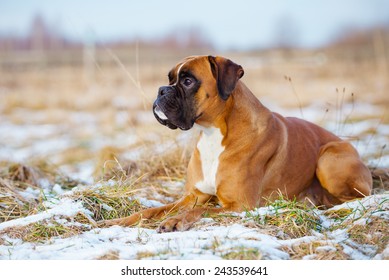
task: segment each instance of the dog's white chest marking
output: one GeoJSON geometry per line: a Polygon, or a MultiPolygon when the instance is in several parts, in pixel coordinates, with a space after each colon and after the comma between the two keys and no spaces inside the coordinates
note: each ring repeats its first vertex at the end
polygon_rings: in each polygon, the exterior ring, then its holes
{"type": "Polygon", "coordinates": [[[224,148],[222,145],[223,136],[219,129],[214,127],[210,128],[205,128],[201,127],[202,131],[201,137],[197,144],[197,148],[200,154],[201,164],[202,166],[203,180],[195,184],[196,188],[200,190],[201,192],[213,195],[216,195],[216,180],[217,172],[219,164],[219,157],[224,150],[224,148]]]}

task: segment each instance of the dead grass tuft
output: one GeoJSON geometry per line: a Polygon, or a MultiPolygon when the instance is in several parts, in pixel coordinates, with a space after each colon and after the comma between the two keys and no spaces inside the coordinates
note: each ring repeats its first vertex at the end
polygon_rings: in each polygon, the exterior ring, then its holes
{"type": "Polygon", "coordinates": [[[306,242],[294,244],[290,246],[283,246],[281,249],[289,254],[292,260],[298,260],[306,258],[317,260],[346,260],[350,258],[347,254],[345,254],[342,246],[338,244],[334,243],[330,243],[327,241],[315,241],[308,243],[306,242]]]}
{"type": "Polygon", "coordinates": [[[268,205],[272,210],[273,214],[267,214],[263,217],[259,217],[259,223],[265,225],[269,225],[274,226],[286,234],[286,238],[297,238],[305,236],[310,235],[312,230],[320,232],[322,228],[319,216],[315,213],[314,208],[310,208],[305,204],[298,202],[294,200],[286,200],[282,197],[279,199],[273,202],[268,205]]]}
{"type": "Polygon", "coordinates": [[[47,179],[51,179],[54,177],[53,172],[49,171],[40,161],[36,166],[18,163],[6,161],[2,161],[0,164],[0,178],[6,179],[10,184],[12,181],[12,186],[16,186],[20,189],[25,189],[28,187],[37,188],[41,186],[41,181],[43,178],[47,179]]]}
{"type": "Polygon", "coordinates": [[[71,195],[65,195],[77,201],[82,201],[84,207],[93,213],[93,219],[96,221],[124,217],[132,214],[144,208],[137,199],[131,199],[138,190],[134,188],[136,181],[134,178],[131,182],[128,178],[125,182],[119,182],[111,181],[96,188],[87,188],[74,191],[71,195]]]}
{"type": "Polygon", "coordinates": [[[79,182],[71,179],[67,176],[60,172],[57,166],[46,161],[41,159],[38,159],[26,164],[4,161],[0,162],[0,177],[7,180],[12,183],[13,186],[17,186],[19,188],[25,189],[28,187],[37,188],[41,188],[48,185],[53,185],[56,183],[60,183],[62,188],[68,189],[73,187],[79,184],[79,182]]]}
{"type": "Polygon", "coordinates": [[[120,259],[119,254],[119,252],[115,250],[112,250],[96,258],[96,260],[118,260],[120,259]]]}
{"type": "Polygon", "coordinates": [[[6,221],[29,215],[33,210],[37,202],[32,202],[28,200],[19,194],[19,192],[24,190],[14,185],[12,181],[6,179],[0,178],[0,222],[6,221]]]}
{"type": "Polygon", "coordinates": [[[48,240],[54,237],[58,237],[65,238],[80,234],[87,229],[81,226],[69,225],[65,225],[54,220],[50,220],[48,221],[41,221],[24,226],[10,227],[0,232],[0,234],[6,234],[11,238],[24,240],[24,242],[43,243],[48,240]]]}
{"type": "Polygon", "coordinates": [[[106,146],[100,150],[97,156],[97,161],[93,175],[95,179],[100,180],[107,180],[113,178],[120,178],[128,175],[127,170],[122,168],[118,161],[119,156],[122,151],[115,147],[110,146],[106,146]]]}
{"type": "Polygon", "coordinates": [[[39,222],[28,226],[28,230],[26,234],[22,238],[23,241],[28,242],[43,242],[48,240],[54,237],[59,237],[65,238],[76,235],[82,233],[82,231],[79,227],[71,226],[67,226],[61,223],[54,221],[51,222],[45,221],[39,222]]]}
{"type": "Polygon", "coordinates": [[[347,231],[349,235],[350,239],[360,244],[366,244],[373,245],[377,247],[377,253],[381,253],[389,244],[389,225],[388,220],[377,217],[372,217],[364,224],[355,224],[350,227],[347,231]]]}
{"type": "MultiPolygon", "coordinates": [[[[135,191],[141,196],[145,197],[151,200],[157,199],[164,203],[173,200],[177,200],[181,195],[183,188],[177,189],[168,187],[173,182],[183,183],[186,175],[186,170],[189,160],[190,155],[187,148],[178,146],[165,153],[150,153],[146,152],[140,156],[139,160],[129,160],[123,159],[122,151],[111,147],[107,147],[101,151],[99,158],[100,158],[95,177],[101,178],[101,182],[113,181],[117,183],[115,187],[116,193],[112,193],[110,199],[117,195],[116,198],[133,196],[135,191]],[[120,194],[120,188],[124,192],[120,194]]],[[[120,203],[115,206],[120,206],[120,203]]]]}
{"type": "Polygon", "coordinates": [[[1,231],[0,230],[0,235],[6,235],[11,238],[16,239],[23,239],[23,237],[27,235],[29,231],[29,227],[27,226],[15,226],[13,227],[9,227],[1,231]]]}
{"type": "Polygon", "coordinates": [[[140,156],[140,158],[136,160],[125,160],[120,156],[121,151],[112,147],[107,147],[101,151],[99,158],[98,169],[100,169],[100,176],[105,179],[121,179],[128,176],[141,177],[143,181],[157,181],[161,180],[172,181],[183,180],[186,175],[186,171],[190,156],[188,149],[177,145],[178,146],[165,153],[146,152],[140,156]]]}
{"type": "MultiPolygon", "coordinates": [[[[324,215],[332,220],[331,227],[328,229],[332,231],[339,229],[348,229],[361,222],[365,220],[369,221],[372,219],[376,219],[382,213],[389,209],[389,204],[387,199],[384,199],[380,201],[371,201],[365,205],[360,202],[357,203],[361,203],[357,206],[359,207],[347,208],[330,209],[323,212],[324,215]]],[[[372,196],[367,199],[374,199],[374,196],[372,196]]]]}
{"type": "Polygon", "coordinates": [[[350,208],[340,208],[340,209],[333,210],[335,209],[330,209],[324,212],[324,213],[328,218],[336,220],[340,220],[345,219],[350,216],[353,212],[354,210],[350,208]]]}
{"type": "Polygon", "coordinates": [[[156,254],[152,252],[148,251],[142,251],[137,253],[135,259],[139,260],[143,259],[152,258],[156,256],[156,254]]]}
{"type": "Polygon", "coordinates": [[[232,248],[229,252],[222,255],[222,258],[228,260],[259,260],[263,259],[263,258],[262,254],[259,249],[255,248],[237,247],[239,248],[232,248]]]}
{"type": "Polygon", "coordinates": [[[30,165],[5,161],[0,162],[0,222],[2,222],[29,215],[33,213],[38,209],[38,205],[45,199],[44,188],[50,188],[57,183],[61,185],[61,188],[71,188],[79,184],[79,182],[71,179],[59,172],[55,165],[52,165],[42,160],[37,160],[30,165]],[[27,195],[29,196],[22,195],[28,188],[39,194],[35,196],[27,195]]]}

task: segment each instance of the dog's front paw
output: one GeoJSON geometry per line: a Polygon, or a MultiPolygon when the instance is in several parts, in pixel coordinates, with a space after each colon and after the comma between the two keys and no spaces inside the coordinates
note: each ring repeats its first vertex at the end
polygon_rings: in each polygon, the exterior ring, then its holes
{"type": "Polygon", "coordinates": [[[171,218],[169,218],[163,221],[160,225],[157,230],[158,233],[170,232],[179,231],[185,231],[187,230],[193,225],[194,221],[188,221],[185,216],[186,215],[178,215],[171,218]]]}

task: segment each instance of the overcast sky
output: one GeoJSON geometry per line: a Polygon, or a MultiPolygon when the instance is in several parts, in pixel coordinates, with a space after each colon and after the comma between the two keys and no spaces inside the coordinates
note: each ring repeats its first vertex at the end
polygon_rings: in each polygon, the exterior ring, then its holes
{"type": "Polygon", "coordinates": [[[91,33],[99,41],[127,38],[159,38],[178,30],[193,28],[200,29],[215,47],[221,49],[266,47],[283,40],[288,40],[300,46],[307,47],[315,47],[327,43],[345,30],[353,28],[362,29],[379,24],[389,25],[389,0],[245,0],[236,1],[223,0],[196,0],[192,1],[176,0],[104,0],[0,0],[0,35],[14,34],[22,36],[28,32],[32,18],[39,12],[48,22],[68,36],[80,39],[91,33]]]}

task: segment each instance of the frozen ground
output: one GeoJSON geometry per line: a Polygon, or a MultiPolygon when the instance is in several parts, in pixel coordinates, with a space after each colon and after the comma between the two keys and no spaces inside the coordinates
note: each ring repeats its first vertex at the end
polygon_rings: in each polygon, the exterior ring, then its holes
{"type": "MultiPolygon", "coordinates": [[[[370,244],[360,244],[349,238],[350,228],[356,224],[367,226],[372,219],[377,218],[389,222],[389,194],[378,195],[365,198],[361,201],[352,202],[337,206],[331,210],[348,209],[354,214],[347,217],[343,222],[352,221],[349,226],[330,231],[329,229],[336,226],[339,221],[329,218],[325,211],[315,210],[321,229],[313,230],[303,237],[288,239],[283,239],[284,233],[280,230],[275,234],[270,234],[264,228],[260,227],[257,220],[266,215],[275,215],[275,209],[271,207],[257,209],[250,212],[232,214],[241,220],[222,225],[211,218],[204,218],[193,229],[186,232],[178,232],[158,234],[155,230],[138,227],[130,228],[115,226],[108,228],[93,228],[89,225],[84,225],[74,221],[74,217],[80,213],[92,219],[92,213],[83,207],[81,201],[70,199],[65,191],[62,195],[54,195],[45,202],[46,210],[27,217],[0,223],[1,242],[0,249],[0,259],[95,259],[104,258],[127,259],[220,259],[235,253],[241,253],[254,252],[256,257],[264,259],[291,259],[290,250],[302,244],[314,244],[311,252],[305,255],[303,259],[310,259],[324,252],[333,252],[344,253],[351,259],[389,259],[389,247],[377,254],[377,246],[370,244]],[[82,233],[68,237],[54,237],[42,242],[25,242],[20,238],[10,237],[16,229],[43,222],[71,227],[90,227],[82,233]],[[367,216],[366,209],[373,209],[367,216]]],[[[142,200],[149,206],[157,202],[142,200]]]]}
{"type": "MultiPolygon", "coordinates": [[[[389,247],[380,248],[373,242],[366,241],[362,244],[349,236],[356,224],[367,227],[377,219],[387,224],[389,220],[389,193],[367,197],[359,202],[346,203],[333,209],[347,209],[349,214],[343,217],[339,227],[339,220],[328,216],[328,212],[316,210],[313,214],[318,218],[319,228],[310,231],[306,236],[295,238],[286,238],[283,231],[272,227],[271,232],[259,222],[264,215],[276,215],[275,211],[270,207],[257,209],[249,213],[234,213],[232,221],[222,222],[209,218],[202,219],[194,228],[187,232],[158,234],[155,230],[140,227],[128,228],[116,226],[109,228],[97,228],[93,226],[92,214],[83,203],[72,195],[76,189],[66,191],[60,184],[43,191],[45,195],[44,209],[40,209],[37,214],[1,223],[0,228],[0,259],[94,259],[103,258],[126,259],[213,259],[228,258],[236,254],[246,255],[250,258],[277,259],[289,259],[296,255],[296,250],[310,244],[311,248],[302,258],[309,259],[326,254],[339,254],[351,259],[389,259],[389,247]],[[48,227],[61,225],[70,228],[81,229],[79,234],[53,236],[37,242],[23,241],[23,237],[17,235],[35,224],[48,227]],[[90,221],[83,223],[74,217],[81,214],[90,221]]],[[[122,131],[110,136],[102,135],[100,129],[95,123],[92,115],[78,113],[72,116],[73,122],[61,124],[44,124],[33,120],[29,123],[15,124],[5,117],[0,120],[0,160],[23,162],[35,157],[45,157],[57,164],[61,164],[60,154],[68,153],[71,147],[86,147],[91,154],[96,153],[103,147],[108,145],[125,148],[138,141],[138,136],[130,131],[122,131]]],[[[303,109],[303,118],[322,125],[346,139],[351,140],[369,166],[388,168],[389,164],[388,142],[389,136],[389,125],[382,123],[376,113],[382,109],[373,105],[351,104],[344,104],[342,113],[326,113],[326,109],[316,105],[303,109]],[[358,121],[353,120],[352,113],[363,112],[358,121]]],[[[76,188],[98,190],[101,185],[93,183],[92,176],[95,165],[89,156],[84,161],[63,164],[61,168],[71,177],[81,180],[83,184],[76,188]]],[[[150,142],[155,142],[155,149],[162,153],[165,146],[161,144],[157,135],[152,133],[147,137],[150,142]]],[[[301,117],[300,110],[287,110],[270,106],[274,110],[285,115],[301,117]]],[[[26,189],[21,195],[28,199],[35,199],[40,195],[40,190],[26,189]]],[[[135,160],[144,147],[137,146],[132,150],[127,151],[126,157],[135,160]]],[[[148,207],[162,203],[158,201],[139,197],[139,202],[148,207]]],[[[179,134],[178,142],[184,142],[192,136],[191,132],[179,134]]],[[[142,120],[145,124],[154,121],[151,113],[143,115],[142,120]]],[[[122,112],[116,119],[121,122],[124,117],[122,112]]]]}

